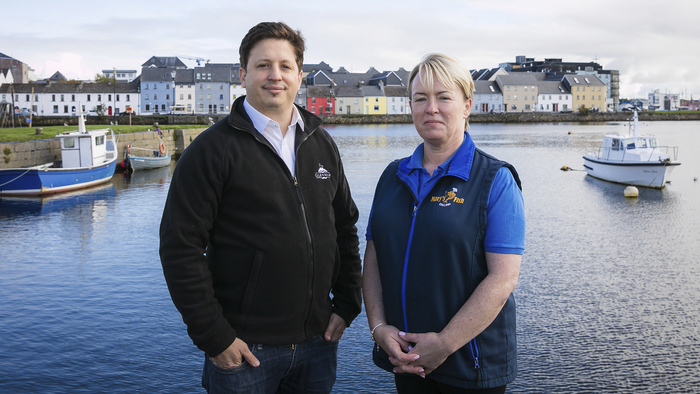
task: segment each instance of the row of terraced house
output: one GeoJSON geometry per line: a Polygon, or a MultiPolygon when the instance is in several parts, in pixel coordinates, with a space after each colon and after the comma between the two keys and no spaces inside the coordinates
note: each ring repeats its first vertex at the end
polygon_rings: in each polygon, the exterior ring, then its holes
{"type": "MultiPolygon", "coordinates": [[[[26,83],[12,83],[10,75],[0,87],[0,103],[12,103],[15,108],[32,108],[35,115],[52,116],[75,116],[80,104],[84,113],[95,114],[95,110],[103,110],[104,114],[131,112],[137,115],[166,114],[224,114],[229,112],[231,103],[245,93],[238,76],[239,63],[207,63],[190,69],[177,57],[153,57],[142,64],[140,76],[133,70],[102,70],[106,76],[115,76],[117,83],[68,82],[58,73],[48,80],[26,83]]],[[[616,101],[615,90],[619,90],[614,78],[608,78],[600,66],[578,65],[578,70],[552,67],[551,59],[546,59],[549,69],[531,70],[526,62],[534,60],[518,56],[516,63],[504,63],[497,68],[472,71],[475,87],[472,113],[511,112],[547,112],[576,111],[582,107],[602,111],[615,109],[616,101]]],[[[381,115],[410,114],[409,99],[406,88],[409,72],[404,69],[380,72],[372,67],[365,73],[350,72],[342,67],[335,71],[325,62],[303,65],[303,82],[296,99],[297,104],[318,115],[381,115]]]]}

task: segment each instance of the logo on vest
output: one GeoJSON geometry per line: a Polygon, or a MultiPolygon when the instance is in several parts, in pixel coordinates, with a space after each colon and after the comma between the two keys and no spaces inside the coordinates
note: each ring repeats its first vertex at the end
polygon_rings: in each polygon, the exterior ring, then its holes
{"type": "Polygon", "coordinates": [[[330,179],[331,175],[331,173],[323,167],[323,165],[319,163],[319,168],[315,174],[315,177],[318,179],[330,179]]]}
{"type": "Polygon", "coordinates": [[[452,205],[452,203],[463,204],[464,202],[464,198],[460,198],[456,196],[458,191],[457,187],[449,191],[446,191],[443,196],[432,196],[430,202],[437,202],[440,207],[446,207],[452,205]]]}

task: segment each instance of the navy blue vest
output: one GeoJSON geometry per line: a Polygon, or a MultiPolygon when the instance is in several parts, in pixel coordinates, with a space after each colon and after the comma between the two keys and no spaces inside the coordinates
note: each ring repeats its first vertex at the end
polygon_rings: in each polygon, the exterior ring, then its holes
{"type": "MultiPolygon", "coordinates": [[[[510,164],[498,160],[476,148],[468,181],[451,175],[449,167],[423,201],[418,201],[409,188],[397,175],[400,160],[391,163],[381,176],[375,192],[371,225],[371,233],[377,254],[386,319],[388,323],[408,332],[440,332],[463,305],[488,272],[483,243],[487,225],[487,206],[491,185],[498,170],[504,166],[510,169],[519,187],[520,182],[517,172],[510,164]]],[[[429,376],[435,380],[454,386],[473,389],[503,386],[514,380],[517,373],[515,327],[515,302],[512,294],[493,323],[476,338],[479,368],[475,368],[475,362],[468,344],[453,354],[429,376]]],[[[373,355],[374,363],[389,372],[393,369],[385,352],[375,344],[373,355]]]]}

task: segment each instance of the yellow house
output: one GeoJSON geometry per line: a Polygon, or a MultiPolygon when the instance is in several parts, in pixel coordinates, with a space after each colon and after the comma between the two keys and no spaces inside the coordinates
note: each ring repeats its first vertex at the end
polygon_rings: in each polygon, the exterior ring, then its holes
{"type": "Polygon", "coordinates": [[[386,95],[383,89],[378,86],[371,85],[373,86],[361,86],[360,88],[363,94],[363,111],[362,113],[366,115],[387,115],[386,102],[386,95]]]}
{"type": "Polygon", "coordinates": [[[537,110],[539,91],[539,81],[532,75],[528,73],[514,73],[510,75],[498,75],[495,80],[502,92],[504,108],[505,112],[532,112],[537,110]]]}
{"type": "Polygon", "coordinates": [[[568,86],[571,92],[573,110],[578,111],[581,106],[590,109],[594,109],[600,111],[606,111],[606,105],[607,87],[600,79],[593,75],[566,75],[563,82],[568,86]]]}

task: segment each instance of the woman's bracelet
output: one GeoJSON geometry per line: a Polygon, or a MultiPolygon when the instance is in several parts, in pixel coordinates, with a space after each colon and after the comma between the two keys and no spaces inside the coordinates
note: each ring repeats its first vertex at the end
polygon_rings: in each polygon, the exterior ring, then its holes
{"type": "Polygon", "coordinates": [[[371,340],[374,341],[375,341],[374,334],[375,331],[379,326],[386,325],[386,323],[380,323],[376,325],[371,330],[371,340]]]}

